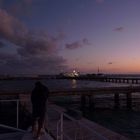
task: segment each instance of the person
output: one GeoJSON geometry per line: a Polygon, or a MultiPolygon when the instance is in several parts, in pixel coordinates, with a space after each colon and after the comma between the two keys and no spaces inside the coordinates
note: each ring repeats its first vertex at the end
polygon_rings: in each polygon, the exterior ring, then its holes
{"type": "Polygon", "coordinates": [[[31,94],[32,110],[32,129],[33,137],[37,139],[40,139],[41,131],[44,127],[45,118],[46,110],[47,105],[46,107],[46,105],[49,94],[49,92],[48,88],[39,81],[35,83],[35,86],[31,94]]]}

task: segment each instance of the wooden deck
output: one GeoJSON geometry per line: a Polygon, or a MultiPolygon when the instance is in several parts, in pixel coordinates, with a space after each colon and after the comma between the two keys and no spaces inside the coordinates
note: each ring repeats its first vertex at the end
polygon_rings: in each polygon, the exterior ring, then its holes
{"type": "MultiPolygon", "coordinates": [[[[25,134],[21,140],[35,140],[32,135],[32,133],[29,132],[25,133],[25,134]]],[[[48,134],[46,133],[40,137],[40,140],[53,140],[53,138],[48,134]]]]}
{"type": "Polygon", "coordinates": [[[24,133],[22,132],[13,132],[15,133],[10,133],[0,134],[0,140],[21,140],[22,136],[23,138],[24,133]]]}
{"type": "MultiPolygon", "coordinates": [[[[30,132],[24,132],[26,133],[20,132],[16,132],[12,133],[0,134],[0,140],[35,140],[30,132]]],[[[41,140],[53,140],[53,138],[50,138],[52,137],[48,134],[46,132],[44,136],[43,134],[40,139],[41,140]]]]}
{"type": "MultiPolygon", "coordinates": [[[[53,136],[56,136],[57,130],[57,124],[60,119],[60,116],[62,112],[64,113],[63,116],[63,131],[64,136],[67,135],[63,140],[68,140],[67,137],[72,140],[74,140],[76,135],[77,139],[75,140],[127,140],[129,139],[125,137],[106,128],[94,122],[88,120],[84,118],[80,118],[77,120],[73,118],[71,120],[71,117],[66,118],[67,116],[68,115],[64,116],[66,110],[62,108],[55,105],[49,105],[47,115],[48,113],[48,118],[46,118],[46,126],[48,129],[50,134],[53,134],[53,136]],[[48,128],[49,127],[51,128],[48,128]]],[[[23,132],[18,132],[3,134],[0,135],[0,140],[34,140],[32,134],[29,129],[29,131],[23,132]]],[[[54,140],[48,133],[44,133],[46,134],[42,135],[40,140],[54,140]]],[[[60,131],[60,126],[59,129],[60,131]]]]}
{"type": "Polygon", "coordinates": [[[96,132],[100,134],[108,140],[130,140],[124,136],[123,136],[119,134],[104,127],[94,122],[92,122],[88,120],[83,118],[81,121],[83,123],[87,126],[92,129],[96,132]]]}
{"type": "MultiPolygon", "coordinates": [[[[124,136],[121,135],[106,128],[96,123],[86,119],[82,117],[80,119],[73,121],[68,118],[67,119],[65,115],[63,121],[63,129],[64,133],[69,139],[74,140],[76,136],[78,138],[75,140],[130,140],[124,136]]],[[[46,126],[51,134],[55,137],[56,137],[57,131],[56,129],[57,123],[60,118],[58,114],[58,112],[52,111],[51,106],[50,106],[48,110],[48,117],[46,122],[46,126]]],[[[63,108],[59,107],[60,111],[65,112],[65,110],[63,108]]],[[[69,140],[65,137],[64,135],[64,140],[69,140]]],[[[56,107],[58,106],[53,106],[53,108],[56,107]]]]}

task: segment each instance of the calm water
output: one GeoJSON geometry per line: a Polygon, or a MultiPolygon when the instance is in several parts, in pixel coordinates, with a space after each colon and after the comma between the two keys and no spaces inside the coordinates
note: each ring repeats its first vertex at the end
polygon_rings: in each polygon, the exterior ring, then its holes
{"type": "MultiPolygon", "coordinates": [[[[86,88],[103,87],[107,87],[124,86],[128,86],[128,84],[122,84],[112,83],[98,82],[94,81],[80,80],[70,80],[64,79],[66,80],[60,79],[59,80],[53,79],[50,79],[46,80],[40,80],[46,85],[47,85],[50,90],[55,90],[75,88],[86,88]]],[[[35,80],[1,80],[0,83],[0,91],[30,91],[32,90],[34,86],[35,80]]]]}

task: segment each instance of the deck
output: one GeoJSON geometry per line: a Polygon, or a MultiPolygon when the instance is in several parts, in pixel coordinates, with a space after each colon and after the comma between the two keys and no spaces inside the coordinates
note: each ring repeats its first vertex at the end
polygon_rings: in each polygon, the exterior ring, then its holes
{"type": "Polygon", "coordinates": [[[0,140],[21,140],[22,136],[23,138],[24,133],[22,132],[16,132],[12,133],[0,134],[0,140]]]}
{"type": "MultiPolygon", "coordinates": [[[[45,127],[47,128],[48,132],[47,134],[47,132],[43,135],[42,135],[40,140],[53,140],[59,138],[62,140],[127,140],[129,139],[125,137],[102,126],[94,122],[88,120],[82,117],[76,118],[76,119],[70,116],[65,113],[66,110],[62,108],[55,105],[49,104],[48,110],[46,118],[46,122],[45,127]]],[[[23,131],[19,129],[12,129],[16,131],[10,133],[0,134],[0,140],[34,140],[32,136],[32,134],[30,130],[28,131],[23,131]]]]}
{"type": "MultiPolygon", "coordinates": [[[[63,136],[63,140],[130,140],[124,136],[121,135],[104,127],[96,123],[86,119],[82,117],[82,116],[75,119],[72,118],[68,116],[64,113],[63,116],[63,128],[62,130],[64,135],[63,136]]],[[[58,112],[59,112],[63,112],[67,111],[62,108],[57,106],[54,106],[49,106],[47,119],[46,124],[46,126],[51,134],[52,135],[56,138],[57,132],[56,126],[58,126],[57,122],[59,121],[60,117],[59,118],[58,112]],[[57,112],[57,111],[54,111],[57,110],[59,111],[57,112]],[[52,107],[54,108],[52,110],[52,107]]],[[[61,124],[59,128],[59,131],[61,128],[61,124]]]]}
{"type": "MultiPolygon", "coordinates": [[[[30,132],[26,132],[22,139],[20,140],[35,140],[30,132]]],[[[53,140],[53,138],[48,134],[46,133],[40,137],[40,140],[53,140]]]]}

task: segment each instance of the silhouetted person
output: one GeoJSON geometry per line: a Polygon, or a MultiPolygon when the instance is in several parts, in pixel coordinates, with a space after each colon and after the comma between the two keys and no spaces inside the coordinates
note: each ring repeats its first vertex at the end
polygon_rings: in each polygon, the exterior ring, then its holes
{"type": "Polygon", "coordinates": [[[38,140],[40,137],[41,130],[44,126],[45,117],[46,109],[46,105],[49,93],[49,91],[47,87],[45,86],[40,82],[37,82],[36,81],[35,86],[33,90],[31,95],[32,109],[32,130],[34,137],[36,137],[38,140]],[[38,127],[37,126],[37,131],[36,128],[36,123],[38,127]]]}

